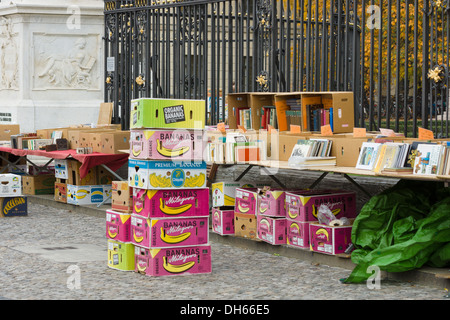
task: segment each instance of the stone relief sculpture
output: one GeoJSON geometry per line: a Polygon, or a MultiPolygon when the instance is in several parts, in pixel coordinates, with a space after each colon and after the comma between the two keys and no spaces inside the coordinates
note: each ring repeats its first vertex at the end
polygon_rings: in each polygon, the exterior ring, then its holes
{"type": "MultiPolygon", "coordinates": [[[[97,86],[92,79],[98,76],[94,68],[97,59],[93,56],[96,48],[88,48],[88,40],[83,37],[78,37],[74,43],[71,36],[64,37],[60,35],[58,39],[47,36],[44,42],[39,45],[39,50],[35,58],[35,88],[46,88],[95,89],[97,86]],[[55,52],[55,44],[57,50],[61,52],[55,52]]],[[[37,38],[45,38],[45,36],[41,36],[37,38]]],[[[91,43],[96,43],[92,40],[91,43]]]]}
{"type": "Polygon", "coordinates": [[[19,60],[18,51],[18,47],[16,41],[16,37],[17,33],[13,33],[11,19],[6,17],[0,17],[0,72],[1,76],[0,83],[0,88],[5,89],[18,89],[18,73],[19,69],[18,58],[19,60]]]}

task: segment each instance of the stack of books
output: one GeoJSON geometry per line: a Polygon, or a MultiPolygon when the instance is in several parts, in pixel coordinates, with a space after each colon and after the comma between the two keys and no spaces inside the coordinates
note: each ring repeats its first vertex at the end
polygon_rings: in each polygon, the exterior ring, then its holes
{"type": "Polygon", "coordinates": [[[333,130],[333,108],[324,108],[323,104],[315,104],[311,105],[306,105],[306,131],[320,131],[322,126],[329,124],[331,127],[332,132],[333,130]]]}
{"type": "Polygon", "coordinates": [[[276,110],[275,106],[263,106],[261,109],[261,116],[262,114],[260,128],[263,129],[268,129],[269,124],[270,125],[274,128],[278,128],[277,121],[276,110]]]}
{"type": "Polygon", "coordinates": [[[288,165],[292,167],[306,167],[315,166],[332,165],[336,165],[336,157],[330,156],[331,150],[332,140],[326,139],[312,139],[306,140],[301,138],[294,147],[292,151],[291,155],[288,161],[288,165]]]}

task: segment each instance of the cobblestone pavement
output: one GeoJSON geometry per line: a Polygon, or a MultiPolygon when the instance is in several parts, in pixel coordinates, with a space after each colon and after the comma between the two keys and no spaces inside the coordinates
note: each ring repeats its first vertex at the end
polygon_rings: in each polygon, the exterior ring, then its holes
{"type": "Polygon", "coordinates": [[[105,218],[81,214],[36,204],[29,203],[28,207],[29,213],[27,217],[13,217],[0,219],[0,299],[33,300],[90,300],[111,299],[126,300],[130,299],[191,300],[234,300],[238,299],[251,300],[300,300],[304,299],[325,300],[351,299],[355,300],[445,300],[446,288],[437,288],[392,281],[381,282],[381,288],[369,290],[366,285],[342,284],[338,280],[349,275],[349,270],[321,265],[316,265],[296,259],[231,246],[226,244],[210,241],[212,248],[212,273],[196,275],[153,278],[133,272],[125,272],[108,268],[106,259],[107,245],[105,234],[105,218]],[[74,244],[82,244],[98,246],[102,250],[99,257],[90,261],[79,261],[74,264],[80,269],[80,288],[69,288],[67,280],[73,274],[67,271],[74,263],[60,262],[37,253],[27,253],[22,249],[40,246],[49,246],[69,247],[74,244]]]}

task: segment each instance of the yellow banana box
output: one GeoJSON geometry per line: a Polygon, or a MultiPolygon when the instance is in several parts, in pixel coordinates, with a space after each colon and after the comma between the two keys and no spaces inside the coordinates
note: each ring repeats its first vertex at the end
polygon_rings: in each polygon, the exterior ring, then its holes
{"type": "Polygon", "coordinates": [[[350,244],[351,242],[351,238],[352,224],[354,219],[349,219],[351,224],[350,225],[334,226],[324,225],[317,222],[311,222],[309,226],[310,244],[310,250],[317,252],[334,255],[344,253],[350,244]]]}
{"type": "Polygon", "coordinates": [[[209,217],[170,218],[160,219],[147,219],[133,214],[131,218],[131,226],[132,244],[146,248],[162,248],[184,246],[198,245],[207,244],[209,240],[209,217]]]}
{"type": "Polygon", "coordinates": [[[133,213],[146,218],[169,218],[190,217],[209,216],[209,188],[185,189],[178,190],[174,189],[166,190],[150,190],[133,188],[133,213]]]}
{"type": "Polygon", "coordinates": [[[131,214],[127,213],[123,213],[112,210],[106,210],[106,238],[126,243],[131,242],[131,235],[130,237],[131,229],[131,214]]]}
{"type": "Polygon", "coordinates": [[[132,130],[130,136],[130,154],[132,158],[139,159],[166,160],[203,160],[203,154],[205,146],[205,142],[203,140],[203,130],[176,129],[178,130],[132,130]]]}
{"type": "Polygon", "coordinates": [[[107,264],[110,268],[122,271],[134,271],[135,265],[135,257],[134,252],[135,246],[131,243],[124,243],[119,241],[108,239],[107,242],[108,251],[107,252],[108,257],[107,264]]]}
{"type": "Polygon", "coordinates": [[[205,100],[181,99],[140,98],[131,101],[130,124],[130,129],[153,128],[165,129],[169,128],[178,129],[199,129],[203,130],[205,126],[205,112],[206,105],[205,100]]]}
{"type": "Polygon", "coordinates": [[[155,190],[168,189],[181,189],[206,188],[207,173],[206,162],[202,161],[185,161],[155,160],[145,160],[129,159],[128,181],[130,186],[143,189],[151,189],[155,190]]]}
{"type": "Polygon", "coordinates": [[[163,248],[151,249],[135,246],[135,272],[137,272],[149,276],[164,276],[187,275],[211,273],[212,269],[211,245],[200,245],[198,246],[190,246],[161,249],[163,248]]]}
{"type": "Polygon", "coordinates": [[[82,186],[67,184],[67,204],[82,205],[101,204],[99,203],[107,204],[111,204],[111,193],[112,195],[111,185],[100,185],[82,186]]]}
{"type": "Polygon", "coordinates": [[[246,181],[220,181],[212,183],[211,187],[212,207],[234,206],[235,204],[236,189],[239,188],[259,188],[257,187],[263,188],[266,184],[258,183],[253,183],[246,181]]]}
{"type": "Polygon", "coordinates": [[[286,192],[286,196],[285,200],[286,206],[286,217],[291,220],[300,221],[317,221],[318,208],[323,204],[327,205],[336,218],[344,217],[351,218],[355,218],[357,213],[356,208],[356,193],[351,191],[333,190],[298,190],[300,191],[286,192]]]}

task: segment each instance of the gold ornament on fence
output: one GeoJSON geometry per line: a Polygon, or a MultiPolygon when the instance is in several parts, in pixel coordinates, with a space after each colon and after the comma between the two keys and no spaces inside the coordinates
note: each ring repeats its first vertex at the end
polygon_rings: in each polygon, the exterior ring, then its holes
{"type": "Polygon", "coordinates": [[[435,83],[437,83],[442,80],[442,79],[440,75],[442,71],[442,69],[438,66],[433,69],[430,69],[428,73],[428,78],[434,80],[435,83]]]}

